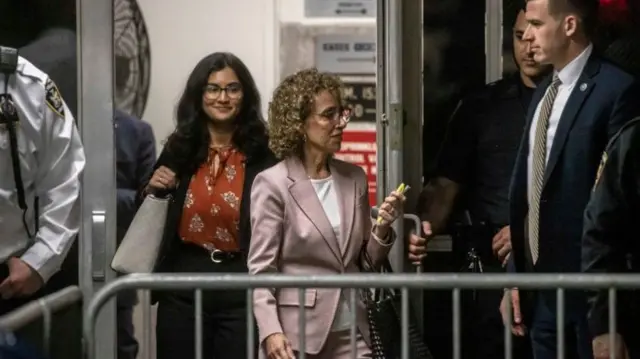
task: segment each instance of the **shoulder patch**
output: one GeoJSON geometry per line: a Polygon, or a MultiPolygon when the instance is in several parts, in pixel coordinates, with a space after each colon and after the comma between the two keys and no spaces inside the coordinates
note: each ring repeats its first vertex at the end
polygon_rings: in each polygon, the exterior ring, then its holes
{"type": "Polygon", "coordinates": [[[63,118],[65,117],[63,101],[58,89],[54,82],[50,78],[46,80],[45,89],[46,93],[45,96],[45,100],[48,106],[54,113],[63,118]]]}
{"type": "Polygon", "coordinates": [[[597,170],[595,182],[593,188],[593,190],[595,190],[599,182],[604,169],[608,158],[607,151],[603,152],[599,166],[597,170]]]}

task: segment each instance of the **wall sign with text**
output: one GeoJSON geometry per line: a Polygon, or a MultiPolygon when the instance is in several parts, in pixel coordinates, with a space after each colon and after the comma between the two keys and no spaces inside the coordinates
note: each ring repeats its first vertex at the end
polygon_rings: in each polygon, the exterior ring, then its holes
{"type": "Polygon", "coordinates": [[[315,37],[315,66],[322,72],[345,75],[362,75],[375,76],[376,72],[376,40],[375,36],[354,35],[320,35],[315,37]]]}
{"type": "Polygon", "coordinates": [[[376,86],[375,82],[352,82],[344,81],[343,95],[352,111],[351,121],[376,122],[376,86]]]}
{"type": "Polygon", "coordinates": [[[376,15],[377,5],[375,0],[305,0],[305,17],[356,17],[375,18],[376,15]]]}
{"type": "Polygon", "coordinates": [[[374,127],[368,129],[352,130],[347,127],[343,134],[343,140],[341,150],[334,155],[338,159],[361,166],[367,175],[370,204],[373,206],[377,203],[376,199],[377,161],[377,155],[376,132],[374,127]]]}

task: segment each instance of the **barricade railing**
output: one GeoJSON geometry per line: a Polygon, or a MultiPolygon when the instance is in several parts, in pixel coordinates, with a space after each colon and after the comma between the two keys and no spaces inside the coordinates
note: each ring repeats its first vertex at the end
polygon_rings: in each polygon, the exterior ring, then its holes
{"type": "Polygon", "coordinates": [[[78,286],[70,286],[30,302],[0,317],[0,331],[5,332],[15,332],[37,320],[42,319],[43,323],[42,328],[42,343],[44,354],[48,356],[51,340],[51,330],[54,314],[67,308],[81,301],[83,296],[82,292],[78,286]]]}
{"type": "MultiPolygon", "coordinates": [[[[400,317],[401,323],[402,359],[409,359],[409,290],[422,289],[449,289],[453,291],[453,359],[461,359],[460,347],[461,337],[460,324],[461,290],[472,289],[480,290],[506,288],[535,289],[556,289],[557,303],[558,358],[564,358],[564,290],[609,290],[609,326],[612,333],[616,327],[615,309],[616,303],[616,291],[620,289],[640,289],[640,274],[618,274],[614,275],[598,274],[494,274],[490,273],[480,274],[465,273],[455,274],[358,274],[299,276],[279,274],[260,275],[236,274],[141,274],[121,277],[109,283],[97,292],[87,307],[84,318],[84,341],[87,359],[96,359],[95,323],[102,307],[120,291],[135,289],[158,290],[195,290],[195,336],[194,340],[196,359],[202,359],[202,290],[247,290],[247,358],[255,358],[255,334],[252,297],[254,288],[271,288],[275,289],[296,288],[299,292],[300,303],[305,303],[305,290],[315,288],[367,289],[374,288],[399,288],[402,296],[400,317]]],[[[505,358],[512,359],[512,341],[510,328],[505,325],[505,358]]],[[[351,331],[351,344],[355,359],[356,321],[352,320],[351,331]]],[[[356,291],[350,290],[349,295],[350,308],[355,308],[357,299],[356,291]]],[[[305,327],[305,307],[300,305],[300,329],[305,327]]],[[[301,349],[305,347],[305,330],[301,330],[299,341],[301,349]]],[[[614,346],[611,345],[610,358],[615,358],[614,346]]],[[[304,359],[306,354],[302,351],[298,357],[304,359]]],[[[507,318],[507,322],[512,322],[512,318],[507,318]]],[[[351,310],[353,319],[355,311],[351,310]]],[[[511,301],[507,301],[510,308],[511,301]]]]}

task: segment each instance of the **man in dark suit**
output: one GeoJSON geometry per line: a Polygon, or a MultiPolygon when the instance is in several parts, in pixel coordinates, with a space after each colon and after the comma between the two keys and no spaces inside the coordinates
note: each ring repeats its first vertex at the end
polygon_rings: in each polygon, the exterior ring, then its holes
{"type": "MultiPolygon", "coordinates": [[[[514,170],[510,193],[510,215],[512,254],[507,267],[512,272],[536,272],[559,273],[580,271],[583,212],[589,199],[601,155],[609,139],[629,120],[640,113],[639,102],[640,94],[638,86],[633,77],[611,64],[604,61],[594,53],[591,37],[597,16],[598,0],[528,0],[526,15],[529,25],[523,37],[530,42],[535,61],[553,65],[554,74],[542,82],[535,93],[528,112],[527,123],[514,170]]],[[[554,291],[542,290],[519,293],[516,288],[511,288],[513,317],[512,330],[518,336],[529,330],[535,359],[556,358],[556,297],[554,291]]],[[[586,315],[586,302],[582,290],[565,294],[565,339],[566,357],[586,359],[593,357],[586,315]]],[[[505,293],[501,306],[502,318],[507,318],[505,293]]]]}
{"type": "MultiPolygon", "coordinates": [[[[503,261],[511,249],[508,221],[509,217],[509,189],[510,179],[526,119],[526,114],[537,83],[550,72],[550,66],[541,66],[534,62],[527,42],[522,39],[527,24],[523,4],[518,8],[513,26],[513,39],[514,59],[519,71],[468,93],[461,101],[449,122],[446,138],[442,145],[433,176],[419,194],[418,208],[426,233],[442,234],[453,227],[453,256],[456,270],[479,272],[504,272],[503,261]],[[458,217],[463,217],[468,223],[462,222],[458,217]],[[466,215],[460,216],[460,209],[466,215]]],[[[482,359],[504,357],[504,328],[500,314],[496,309],[502,298],[502,290],[490,290],[464,291],[462,295],[462,314],[466,320],[461,324],[461,357],[465,359],[482,359]]],[[[426,328],[426,337],[435,357],[451,357],[451,330],[443,330],[443,324],[431,317],[426,328]]],[[[531,357],[529,337],[515,337],[513,343],[514,358],[522,359],[531,357]]],[[[412,237],[413,244],[421,239],[412,237]]]]}
{"type": "MultiPolygon", "coordinates": [[[[137,193],[151,175],[156,159],[156,148],[154,134],[150,125],[119,110],[115,110],[115,136],[117,169],[117,243],[120,244],[138,208],[137,193]]],[[[136,359],[138,351],[138,344],[134,334],[134,329],[132,320],[133,314],[133,309],[137,302],[136,291],[126,291],[119,294],[117,303],[118,341],[118,359],[136,359]]]]}

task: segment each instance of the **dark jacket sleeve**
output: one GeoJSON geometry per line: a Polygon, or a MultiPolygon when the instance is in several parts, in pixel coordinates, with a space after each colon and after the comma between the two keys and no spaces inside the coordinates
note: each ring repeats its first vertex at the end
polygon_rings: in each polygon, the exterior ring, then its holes
{"type": "MultiPolygon", "coordinates": [[[[162,166],[168,167],[177,172],[174,168],[174,162],[171,155],[165,146],[161,151],[159,156],[150,169],[147,174],[140,182],[140,186],[137,195],[138,205],[139,207],[147,194],[145,190],[155,170],[162,166]]],[[[164,193],[156,193],[156,195],[161,197],[168,195],[171,191],[167,191],[164,193]]],[[[180,178],[180,174],[178,173],[178,178],[180,178]]]]}
{"type": "Polygon", "coordinates": [[[147,122],[139,121],[140,131],[140,139],[138,148],[137,159],[138,163],[136,177],[138,184],[137,188],[143,188],[149,181],[154,170],[156,162],[156,149],[155,138],[152,127],[147,122]]]}
{"type": "MultiPolygon", "coordinates": [[[[640,178],[640,170],[638,163],[640,151],[637,123],[631,123],[614,136],[604,152],[591,198],[585,211],[582,244],[582,270],[586,273],[619,273],[627,271],[626,256],[629,251],[630,238],[634,222],[633,214],[638,202],[638,182],[640,178]]],[[[592,336],[608,333],[608,290],[588,291],[589,315],[589,324],[592,336]]],[[[619,304],[617,318],[624,314],[619,304]]]]}

